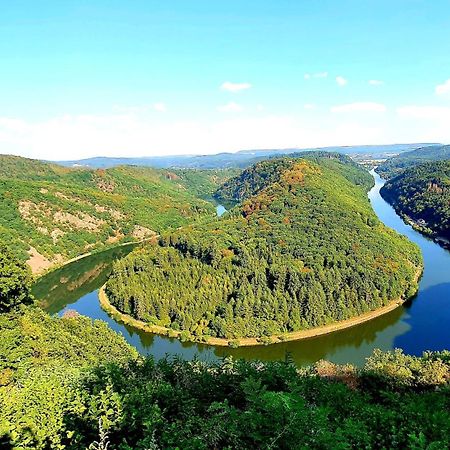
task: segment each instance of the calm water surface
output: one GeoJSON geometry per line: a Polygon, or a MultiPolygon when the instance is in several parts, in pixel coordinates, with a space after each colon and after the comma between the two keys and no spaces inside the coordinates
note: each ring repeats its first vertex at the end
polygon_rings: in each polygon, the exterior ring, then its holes
{"type": "MultiPolygon", "coordinates": [[[[123,246],[87,257],[72,263],[41,278],[34,287],[34,294],[41,302],[42,307],[50,313],[62,315],[67,309],[73,309],[84,315],[105,321],[116,331],[122,333],[126,340],[143,354],[151,354],[158,358],[172,354],[177,354],[189,359],[195,357],[205,360],[212,360],[228,355],[250,359],[272,360],[283,359],[288,351],[299,366],[309,364],[323,358],[339,363],[362,364],[375,348],[386,350],[398,347],[411,354],[420,354],[426,350],[441,350],[450,347],[450,252],[443,249],[405,224],[390,206],[378,194],[383,182],[380,177],[372,171],[376,184],[369,194],[369,199],[377,215],[383,222],[420,246],[424,257],[425,268],[418,294],[412,301],[385,315],[360,325],[328,335],[301,341],[262,346],[233,349],[189,343],[182,343],[178,340],[143,332],[113,320],[99,306],[98,289],[106,280],[110,272],[112,261],[129,253],[136,245],[123,246]]],[[[225,212],[225,208],[217,208],[219,217],[225,212]]]]}

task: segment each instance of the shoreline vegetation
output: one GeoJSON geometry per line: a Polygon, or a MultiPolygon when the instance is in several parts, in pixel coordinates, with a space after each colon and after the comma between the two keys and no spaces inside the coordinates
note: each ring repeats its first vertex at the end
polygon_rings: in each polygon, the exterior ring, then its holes
{"type": "MultiPolygon", "coordinates": [[[[422,158],[411,159],[405,158],[395,162],[395,158],[387,161],[377,168],[377,172],[387,180],[380,190],[380,194],[395,210],[398,215],[408,224],[423,235],[430,238],[443,248],[450,249],[450,211],[449,207],[450,197],[449,185],[450,181],[450,146],[443,146],[430,155],[426,151],[418,152],[418,156],[422,155],[422,158]]],[[[413,156],[415,151],[409,156],[413,156]]]]}
{"type": "MultiPolygon", "coordinates": [[[[108,282],[100,288],[98,296],[101,307],[117,320],[148,332],[213,346],[234,347],[263,345],[314,338],[358,325],[390,312],[414,296],[419,288],[417,282],[423,270],[418,251],[404,242],[398,242],[383,227],[379,227],[374,213],[363,201],[374,179],[355,164],[339,155],[315,155],[313,160],[284,158],[257,164],[224,185],[221,197],[231,197],[242,203],[241,210],[236,210],[224,225],[224,233],[218,237],[215,222],[188,227],[189,240],[181,228],[160,238],[161,255],[151,245],[116,263],[108,282]],[[186,293],[195,291],[197,281],[176,279],[178,274],[191,274],[193,269],[201,281],[202,295],[182,296],[179,281],[186,293]],[[126,299],[140,299],[139,293],[123,289],[130,283],[146,293],[149,304],[129,305],[126,299]],[[164,320],[159,316],[166,314],[170,298],[179,296],[184,302],[170,306],[180,313],[175,320],[164,320]],[[349,247],[347,236],[349,222],[354,224],[361,237],[361,245],[349,247]],[[164,284],[158,285],[158,273],[151,272],[153,267],[172,277],[164,284]],[[303,300],[312,306],[301,318],[299,301],[303,300]],[[341,206],[343,202],[354,206],[353,213],[344,216],[341,206]],[[253,317],[261,327],[254,327],[248,311],[257,307],[253,317]],[[204,235],[218,241],[212,247],[204,243],[204,235]],[[277,321],[264,315],[264,308],[271,308],[277,321]],[[353,275],[352,265],[360,268],[363,261],[368,267],[353,275]],[[330,307],[325,294],[333,295],[337,305],[330,307]],[[211,311],[205,310],[202,298],[211,299],[211,311]],[[330,231],[324,246],[323,233],[316,233],[325,228],[330,231]],[[240,238],[248,234],[252,236],[252,242],[241,242],[240,238]],[[283,261],[275,250],[280,246],[284,248],[283,261]],[[381,256],[373,256],[380,247],[388,250],[381,256]],[[332,279],[346,280],[336,288],[332,279]],[[339,313],[344,306],[351,309],[347,314],[339,313]],[[295,308],[288,309],[289,300],[294,300],[295,308]],[[293,226],[300,241],[292,238],[293,226]],[[302,239],[307,235],[316,236],[312,241],[302,239]],[[343,187],[336,197],[335,185],[343,187]],[[353,291],[344,287],[356,283],[353,291]],[[170,293],[169,297],[159,296],[160,292],[170,293]],[[310,221],[302,220],[310,212],[310,221]],[[241,299],[248,297],[250,301],[244,304],[241,299]],[[279,205],[289,205],[288,212],[279,205]],[[248,280],[243,289],[241,279],[248,280]],[[140,277],[147,271],[152,276],[140,277]],[[139,308],[139,314],[132,313],[133,309],[139,308]],[[329,217],[339,218],[330,222],[329,217]]],[[[97,253],[93,250],[69,260],[58,267],[63,267],[97,253]]],[[[138,245],[159,237],[155,235],[148,239],[117,244],[113,247],[138,245]]]]}
{"type": "MultiPolygon", "coordinates": [[[[342,321],[318,327],[287,333],[261,337],[262,338],[239,338],[231,339],[206,336],[194,336],[184,331],[179,331],[165,327],[151,324],[135,319],[127,314],[120,312],[116,307],[111,304],[105,291],[106,284],[99,289],[98,295],[101,308],[115,319],[120,321],[126,325],[132,326],[143,331],[168,337],[179,338],[183,342],[188,341],[213,346],[230,347],[234,348],[274,344],[290,341],[295,341],[313,338],[350,328],[368,321],[388,313],[400,306],[415,296],[417,292],[417,285],[414,294],[410,297],[397,299],[382,307],[342,321]]],[[[423,272],[423,265],[417,269],[413,282],[417,284],[423,272]]]]}
{"type": "Polygon", "coordinates": [[[389,205],[393,207],[396,213],[402,220],[405,224],[411,226],[413,230],[419,233],[424,237],[432,241],[444,249],[450,251],[450,241],[446,238],[440,235],[426,226],[420,224],[419,221],[412,218],[406,214],[394,203],[387,198],[383,198],[389,205]]]}
{"type": "Polygon", "coordinates": [[[396,205],[386,200],[394,209],[396,213],[400,216],[404,223],[412,227],[416,231],[425,237],[431,240],[438,245],[447,250],[450,250],[450,241],[445,237],[441,236],[436,232],[425,226],[420,224],[418,221],[410,217],[406,214],[401,211],[396,205]]]}

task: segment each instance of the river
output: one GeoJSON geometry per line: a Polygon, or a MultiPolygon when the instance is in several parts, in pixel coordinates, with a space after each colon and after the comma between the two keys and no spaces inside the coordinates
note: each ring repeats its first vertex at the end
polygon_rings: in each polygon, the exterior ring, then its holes
{"type": "MultiPolygon", "coordinates": [[[[309,364],[323,358],[337,363],[363,364],[376,347],[385,350],[401,347],[406,353],[418,355],[427,350],[439,350],[450,348],[450,252],[445,250],[404,223],[389,204],[382,199],[379,193],[383,180],[374,171],[375,185],[369,193],[369,199],[379,218],[388,226],[403,234],[420,246],[424,259],[424,274],[420,281],[419,291],[415,298],[391,312],[360,325],[334,333],[306,340],[281,343],[267,346],[245,347],[234,349],[223,347],[214,347],[192,343],[182,343],[178,340],[141,331],[113,320],[99,306],[98,289],[106,280],[110,272],[112,261],[129,253],[136,244],[116,248],[89,256],[69,264],[42,277],[33,288],[34,295],[49,313],[62,315],[68,309],[75,310],[84,315],[105,321],[116,331],[122,333],[126,340],[143,354],[150,354],[157,358],[176,354],[188,359],[196,357],[203,360],[213,360],[228,355],[238,358],[269,360],[284,359],[287,351],[299,366],[309,364]]],[[[220,208],[219,216],[226,210],[220,208]]]]}

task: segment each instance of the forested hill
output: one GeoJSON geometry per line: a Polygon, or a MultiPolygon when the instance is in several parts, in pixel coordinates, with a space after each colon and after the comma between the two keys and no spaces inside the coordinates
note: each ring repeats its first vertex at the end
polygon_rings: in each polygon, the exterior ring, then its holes
{"type": "Polygon", "coordinates": [[[435,145],[421,148],[400,154],[385,161],[384,163],[377,167],[376,172],[380,174],[384,178],[388,179],[393,177],[400,173],[401,171],[410,167],[428,162],[444,160],[450,160],[450,145],[435,145]]]}
{"type": "Polygon", "coordinates": [[[419,165],[405,170],[395,177],[387,181],[380,192],[387,201],[392,204],[398,213],[413,219],[421,230],[433,235],[450,239],[450,160],[446,160],[419,165]]]}
{"type": "Polygon", "coordinates": [[[395,299],[412,295],[416,288],[415,276],[421,263],[420,253],[417,247],[379,222],[367,198],[367,192],[373,181],[367,172],[344,158],[329,156],[309,158],[282,158],[259,163],[225,185],[219,192],[228,198],[243,200],[222,218],[187,226],[162,236],[159,243],[132,253],[114,265],[113,273],[107,284],[107,293],[112,304],[122,312],[149,323],[184,331],[186,338],[204,340],[211,336],[237,340],[242,337],[257,337],[263,341],[274,335],[282,339],[284,333],[310,328],[346,319],[383,306],[395,299]]]}
{"type": "Polygon", "coordinates": [[[57,261],[62,261],[102,246],[115,244],[129,240],[138,240],[152,236],[170,228],[182,226],[202,216],[214,213],[213,205],[199,197],[210,197],[221,183],[236,172],[218,171],[170,171],[139,167],[123,166],[105,170],[72,169],[19,157],[0,155],[0,235],[2,240],[9,242],[23,260],[29,259],[36,269],[46,267],[57,261]]]}
{"type": "Polygon", "coordinates": [[[288,158],[280,158],[259,162],[242,172],[239,176],[231,178],[226,182],[216,191],[215,196],[221,200],[230,201],[240,201],[253,195],[263,189],[269,184],[280,181],[285,171],[289,169],[292,164],[292,158],[304,158],[322,165],[336,168],[336,160],[342,163],[339,167],[340,174],[353,183],[361,186],[368,191],[373,184],[373,178],[356,163],[351,160],[348,156],[338,153],[328,152],[300,152],[288,158]]]}

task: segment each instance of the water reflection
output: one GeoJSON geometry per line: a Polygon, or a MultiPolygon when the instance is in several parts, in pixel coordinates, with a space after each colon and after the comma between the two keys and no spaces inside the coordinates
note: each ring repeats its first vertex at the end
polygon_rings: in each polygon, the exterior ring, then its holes
{"type": "Polygon", "coordinates": [[[51,314],[58,313],[68,305],[74,304],[86,295],[93,292],[105,283],[110,273],[113,261],[124,256],[130,252],[138,244],[128,244],[104,251],[96,253],[73,262],[51,272],[39,279],[37,283],[33,286],[33,294],[39,301],[41,307],[51,314]]]}

